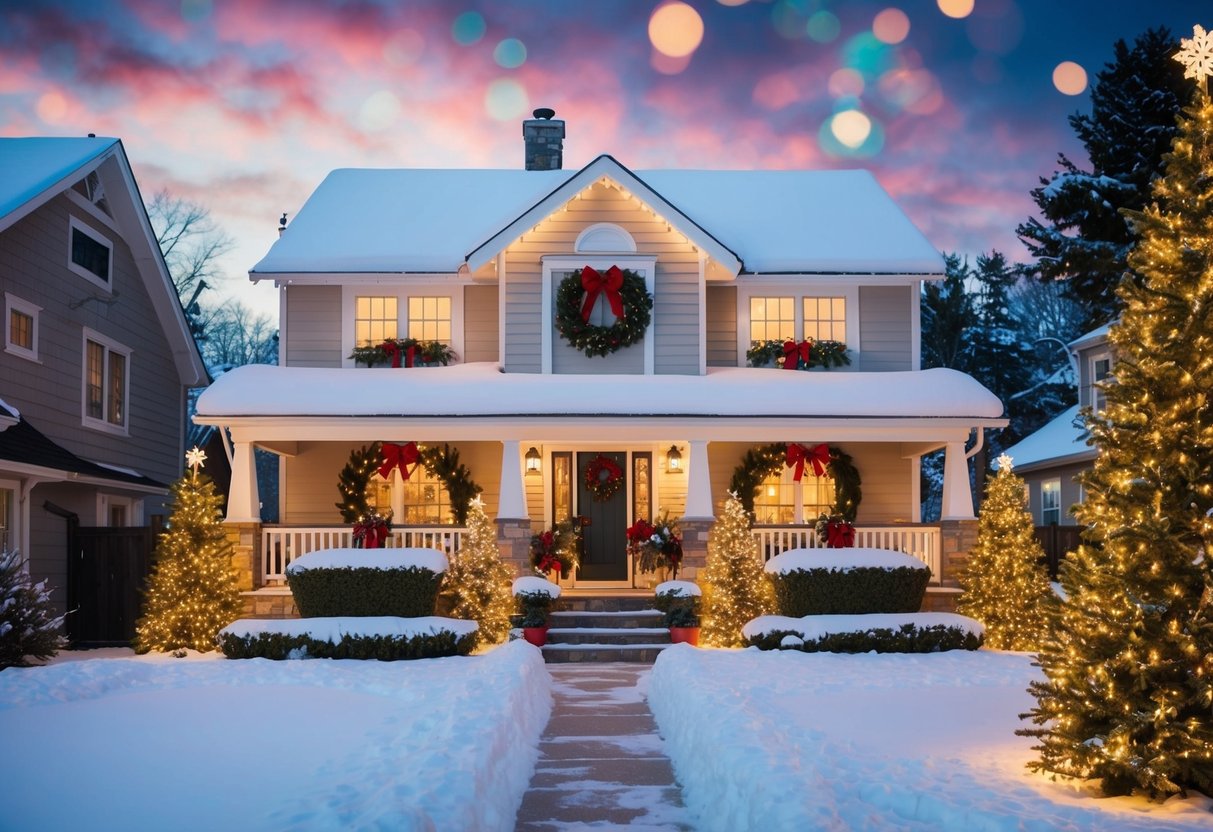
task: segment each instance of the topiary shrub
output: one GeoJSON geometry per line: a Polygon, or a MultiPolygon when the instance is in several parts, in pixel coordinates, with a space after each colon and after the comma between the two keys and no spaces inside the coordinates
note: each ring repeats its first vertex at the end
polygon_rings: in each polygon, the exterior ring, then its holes
{"type": "Polygon", "coordinates": [[[238,635],[224,632],[218,636],[219,647],[226,657],[231,659],[262,658],[277,660],[292,658],[368,659],[387,661],[433,658],[470,654],[476,643],[475,632],[461,635],[448,631],[441,631],[437,633],[411,636],[377,635],[345,635],[336,643],[303,635],[264,632],[256,634],[238,635]]]}
{"type": "Polygon", "coordinates": [[[791,550],[771,559],[765,567],[773,582],[777,608],[780,615],[796,618],[808,615],[840,614],[899,613],[917,612],[920,608],[931,574],[929,568],[911,555],[883,549],[807,549],[791,550]]]}
{"type": "Polygon", "coordinates": [[[800,634],[789,630],[776,630],[745,639],[745,644],[764,650],[788,649],[806,652],[865,653],[874,651],[878,653],[932,653],[958,649],[977,650],[982,646],[983,637],[959,626],[934,625],[922,627],[907,623],[897,628],[875,628],[859,632],[830,633],[813,639],[803,639],[800,634]]]}
{"type": "Polygon", "coordinates": [[[313,552],[296,559],[287,569],[287,580],[302,618],[389,616],[410,618],[434,615],[438,592],[447,563],[443,553],[428,549],[332,549],[313,552]]]}
{"type": "Polygon", "coordinates": [[[654,607],[665,614],[664,625],[670,628],[700,628],[700,615],[701,591],[695,583],[683,581],[667,581],[658,585],[655,592],[654,607]]]}

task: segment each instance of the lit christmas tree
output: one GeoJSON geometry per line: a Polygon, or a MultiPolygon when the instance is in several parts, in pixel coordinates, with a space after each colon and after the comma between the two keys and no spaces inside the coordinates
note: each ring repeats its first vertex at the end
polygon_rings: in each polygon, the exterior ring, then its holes
{"type": "Polygon", "coordinates": [[[1194,106],[1187,110],[1168,156],[1165,176],[1154,182],[1154,205],[1129,215],[1139,239],[1128,264],[1142,279],[1140,286],[1122,281],[1123,316],[1109,333],[1116,357],[1113,381],[1105,385],[1106,409],[1087,416],[1099,457],[1083,482],[1088,496],[1077,515],[1087,527],[1086,544],[1063,566],[1062,583],[1069,599],[1060,608],[1055,637],[1043,649],[1039,661],[1048,679],[1031,685],[1039,703],[1030,714],[1041,755],[1033,769],[1100,780],[1107,795],[1140,791],[1157,798],[1194,788],[1213,795],[1213,403],[1213,107],[1203,81],[1213,70],[1213,41],[1199,28],[1177,56],[1200,85],[1194,106]]]}
{"type": "Polygon", "coordinates": [[[198,471],[205,459],[205,453],[194,447],[185,457],[192,470],[172,485],[173,505],[168,527],[158,539],[152,572],[148,580],[143,613],[136,625],[136,650],[140,653],[190,648],[205,652],[216,649],[214,639],[219,630],[241,616],[242,608],[236,574],[231,561],[231,547],[222,528],[222,497],[216,493],[211,479],[198,471]]]}
{"type": "Polygon", "coordinates": [[[759,562],[756,542],[750,530],[749,516],[736,493],[731,492],[724,504],[722,515],[712,527],[704,576],[702,627],[702,637],[707,645],[725,647],[742,647],[741,627],[754,618],[772,612],[774,608],[773,589],[759,562]]]}
{"type": "Polygon", "coordinates": [[[985,645],[995,649],[1037,651],[1049,626],[1049,610],[1054,598],[1044,566],[1039,562],[1045,555],[1035,535],[1032,518],[1024,505],[1024,481],[1012,472],[1012,459],[1004,453],[999,459],[999,472],[988,483],[980,514],[977,542],[970,553],[965,571],[959,578],[963,593],[958,603],[958,611],[985,624],[985,645]]]}
{"type": "Polygon", "coordinates": [[[513,570],[501,560],[497,539],[496,530],[484,511],[483,501],[478,496],[470,501],[466,529],[459,552],[452,558],[445,577],[443,592],[454,597],[452,617],[477,621],[479,625],[478,638],[480,643],[494,644],[504,641],[510,630],[510,618],[515,606],[512,590],[513,570]]]}

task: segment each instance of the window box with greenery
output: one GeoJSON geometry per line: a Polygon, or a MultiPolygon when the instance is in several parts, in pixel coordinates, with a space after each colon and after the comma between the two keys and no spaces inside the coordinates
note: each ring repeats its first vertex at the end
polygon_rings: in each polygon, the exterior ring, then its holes
{"type": "Polygon", "coordinates": [[[423,341],[413,338],[390,338],[376,345],[354,347],[349,357],[357,364],[364,364],[368,367],[382,366],[395,367],[425,367],[439,365],[446,366],[459,358],[451,347],[440,341],[423,341]]]}

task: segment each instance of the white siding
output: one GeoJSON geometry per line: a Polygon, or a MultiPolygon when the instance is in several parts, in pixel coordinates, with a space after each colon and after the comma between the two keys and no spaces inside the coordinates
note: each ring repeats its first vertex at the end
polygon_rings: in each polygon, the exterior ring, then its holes
{"type": "Polygon", "coordinates": [[[291,285],[286,287],[287,340],[283,364],[291,366],[318,367],[340,367],[344,356],[341,340],[341,286],[307,286],[291,285]]]}
{"type": "Polygon", "coordinates": [[[866,371],[898,371],[915,369],[912,365],[912,338],[911,325],[912,303],[912,286],[860,286],[859,291],[859,311],[861,350],[855,369],[866,371]]]}

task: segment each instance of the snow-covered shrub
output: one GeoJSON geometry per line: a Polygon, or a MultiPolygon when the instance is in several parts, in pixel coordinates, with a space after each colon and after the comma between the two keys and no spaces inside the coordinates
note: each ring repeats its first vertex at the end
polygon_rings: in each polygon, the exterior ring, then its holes
{"type": "Polygon", "coordinates": [[[664,624],[668,627],[700,627],[699,615],[701,596],[699,588],[694,583],[679,581],[668,581],[659,585],[655,594],[654,607],[665,614],[664,624]]]}
{"type": "Polygon", "coordinates": [[[24,570],[24,562],[16,550],[0,552],[0,669],[12,666],[24,666],[29,658],[45,661],[67,645],[59,630],[63,623],[64,616],[54,616],[49,599],[50,591],[45,580],[35,584],[24,570]]]}
{"type": "Polygon", "coordinates": [[[889,613],[906,613],[919,611],[930,576],[930,569],[918,559],[904,553],[875,549],[802,549],[788,551],[770,560],[765,568],[773,581],[777,607],[780,615],[796,618],[808,615],[889,613]]]}
{"type": "Polygon", "coordinates": [[[547,620],[556,600],[550,593],[540,590],[515,590],[514,594],[520,619],[519,626],[527,628],[543,627],[547,625],[547,620]]]}
{"type": "Polygon", "coordinates": [[[313,552],[294,561],[287,569],[287,580],[302,618],[335,617],[392,616],[408,618],[433,616],[438,593],[446,566],[446,557],[440,552],[428,549],[335,549],[313,552]]]}
{"type": "Polygon", "coordinates": [[[874,651],[880,653],[931,653],[957,649],[976,650],[983,644],[985,628],[976,620],[952,613],[913,613],[908,614],[814,615],[798,618],[779,616],[763,616],[748,623],[743,630],[746,646],[755,646],[762,650],[789,649],[810,652],[862,653],[874,651]]]}
{"type": "Polygon", "coordinates": [[[386,661],[466,655],[477,645],[477,622],[429,616],[410,618],[381,616],[377,617],[342,617],[272,620],[238,619],[220,631],[217,640],[224,655],[230,658],[266,658],[274,660],[314,658],[367,659],[386,661]]]}

